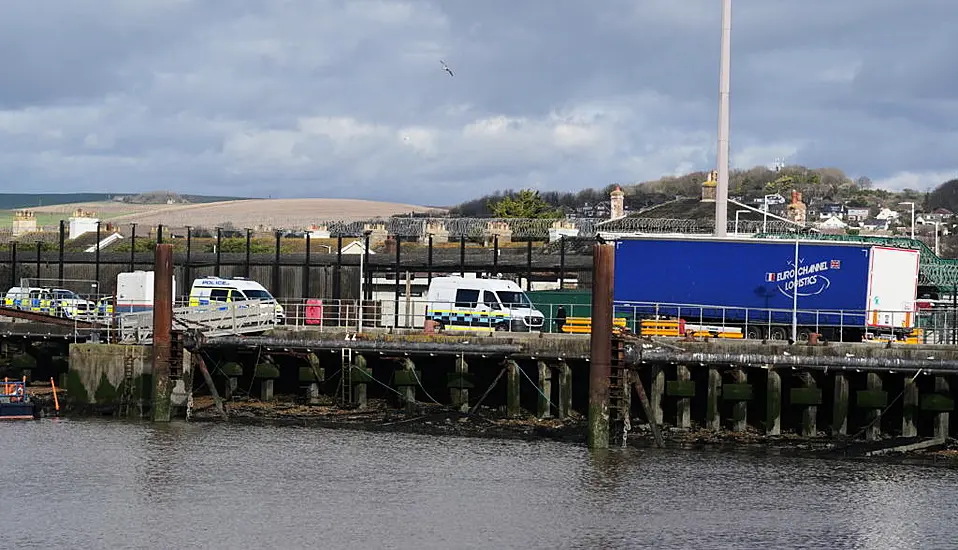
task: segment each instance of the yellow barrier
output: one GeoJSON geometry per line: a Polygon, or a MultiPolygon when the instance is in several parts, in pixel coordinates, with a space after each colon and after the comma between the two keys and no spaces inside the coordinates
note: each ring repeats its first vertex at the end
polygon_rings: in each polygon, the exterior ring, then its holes
{"type": "MultiPolygon", "coordinates": [[[[591,333],[591,317],[568,317],[562,328],[562,333],[591,333]]],[[[620,330],[626,327],[626,318],[613,318],[613,331],[620,330]]]]}
{"type": "MultiPolygon", "coordinates": [[[[683,329],[684,324],[678,320],[643,320],[640,324],[640,334],[643,336],[677,337],[684,336],[683,329]]],[[[740,332],[719,330],[718,331],[687,329],[692,331],[692,336],[699,337],[711,337],[731,339],[741,339],[745,336],[740,332]]]]}

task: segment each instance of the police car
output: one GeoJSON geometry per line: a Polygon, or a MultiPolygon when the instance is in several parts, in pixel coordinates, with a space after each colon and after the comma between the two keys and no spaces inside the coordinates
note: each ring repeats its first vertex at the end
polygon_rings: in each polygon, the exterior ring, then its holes
{"type": "Polygon", "coordinates": [[[73,318],[87,315],[93,312],[95,306],[92,302],[81,297],[74,292],[66,289],[52,289],[37,287],[18,287],[9,288],[4,298],[4,306],[39,313],[73,318]]]}

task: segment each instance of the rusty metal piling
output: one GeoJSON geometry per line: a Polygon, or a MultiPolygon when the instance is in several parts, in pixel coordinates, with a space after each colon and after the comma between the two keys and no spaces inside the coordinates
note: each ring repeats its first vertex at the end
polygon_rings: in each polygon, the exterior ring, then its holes
{"type": "Polygon", "coordinates": [[[607,449],[610,444],[609,432],[610,428],[609,400],[611,371],[614,262],[614,244],[598,243],[593,246],[593,278],[591,324],[591,336],[588,422],[588,446],[592,449],[607,449]]]}
{"type": "Polygon", "coordinates": [[[171,395],[172,391],[171,372],[173,297],[172,279],[173,275],[173,246],[169,244],[157,244],[155,251],[153,320],[153,373],[152,418],[154,422],[169,422],[171,418],[171,395]]]}

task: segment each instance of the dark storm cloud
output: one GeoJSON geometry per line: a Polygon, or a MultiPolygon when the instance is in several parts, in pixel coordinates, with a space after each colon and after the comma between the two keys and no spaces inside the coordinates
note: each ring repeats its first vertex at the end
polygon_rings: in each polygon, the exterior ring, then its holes
{"type": "MultiPolygon", "coordinates": [[[[547,4],[490,0],[484,2],[249,0],[218,3],[195,0],[39,0],[5,5],[0,24],[0,175],[7,189],[136,191],[161,187],[193,192],[286,196],[349,196],[447,204],[504,188],[572,189],[648,179],[714,166],[720,7],[714,0],[556,0],[547,4]],[[444,74],[438,60],[446,59],[456,76],[444,74]]],[[[950,0],[804,0],[735,0],[733,30],[732,155],[735,166],[769,164],[781,156],[791,163],[836,166],[891,186],[927,187],[955,175],[958,55],[948,41],[958,20],[958,5],[950,0]]]]}

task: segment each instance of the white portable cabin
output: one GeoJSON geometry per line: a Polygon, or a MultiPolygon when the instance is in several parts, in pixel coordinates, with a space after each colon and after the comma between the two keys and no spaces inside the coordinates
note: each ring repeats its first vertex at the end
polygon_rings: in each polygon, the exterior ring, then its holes
{"type": "MultiPolygon", "coordinates": [[[[154,303],[154,271],[142,271],[138,271],[118,273],[117,278],[115,313],[125,313],[152,310],[154,303]]],[[[176,296],[176,279],[173,275],[172,282],[173,295],[176,296]]]]}

